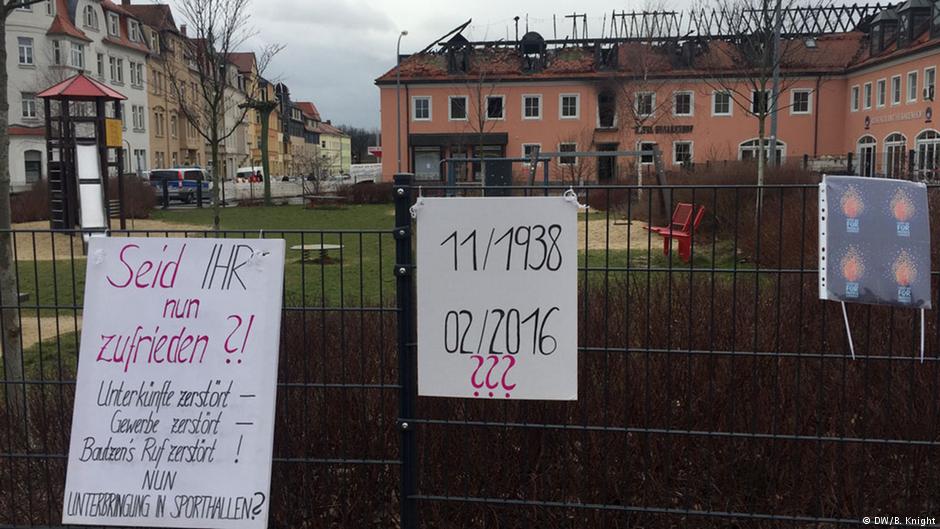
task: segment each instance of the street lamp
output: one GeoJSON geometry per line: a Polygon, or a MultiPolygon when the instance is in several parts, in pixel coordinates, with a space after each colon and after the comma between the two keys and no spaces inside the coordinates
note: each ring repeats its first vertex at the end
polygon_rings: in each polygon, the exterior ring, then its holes
{"type": "Polygon", "coordinates": [[[397,152],[397,172],[401,173],[401,124],[400,83],[400,45],[402,37],[408,34],[407,30],[402,30],[398,38],[396,48],[396,94],[397,116],[396,122],[397,152]]]}

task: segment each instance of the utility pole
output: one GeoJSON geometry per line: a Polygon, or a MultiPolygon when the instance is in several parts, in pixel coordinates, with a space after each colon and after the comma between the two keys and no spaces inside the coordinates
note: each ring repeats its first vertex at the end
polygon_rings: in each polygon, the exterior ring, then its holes
{"type": "Polygon", "coordinates": [[[240,105],[238,107],[253,109],[260,113],[261,121],[261,131],[260,146],[262,162],[264,198],[264,202],[265,206],[272,206],[271,193],[268,144],[269,120],[270,115],[277,107],[276,101],[262,101],[252,100],[240,105]]]}

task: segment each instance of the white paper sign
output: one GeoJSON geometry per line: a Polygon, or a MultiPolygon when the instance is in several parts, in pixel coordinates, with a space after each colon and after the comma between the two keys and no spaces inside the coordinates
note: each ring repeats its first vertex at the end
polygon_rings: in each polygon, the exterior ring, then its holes
{"type": "Polygon", "coordinates": [[[93,238],[89,245],[79,362],[63,511],[63,524],[260,529],[267,527],[284,263],[284,240],[148,238],[93,238]]]}
{"type": "Polygon", "coordinates": [[[417,269],[418,395],[492,399],[577,400],[577,205],[561,197],[524,197],[520,198],[421,198],[417,210],[417,269]]]}

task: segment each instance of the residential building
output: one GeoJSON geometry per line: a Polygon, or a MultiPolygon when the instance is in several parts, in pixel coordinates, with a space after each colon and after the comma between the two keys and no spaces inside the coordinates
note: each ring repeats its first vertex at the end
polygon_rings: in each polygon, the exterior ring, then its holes
{"type": "Polygon", "coordinates": [[[319,145],[315,155],[319,157],[326,173],[330,176],[348,175],[350,171],[351,159],[351,137],[331,124],[330,119],[325,122],[319,122],[314,130],[319,138],[319,145]]]}
{"type": "MultiPolygon", "coordinates": [[[[230,53],[229,60],[236,68],[245,87],[244,92],[262,102],[276,101],[274,85],[259,75],[257,59],[254,53],[248,52],[230,53]]],[[[283,150],[283,136],[281,122],[281,115],[276,109],[269,114],[268,121],[268,152],[271,175],[276,176],[283,176],[285,172],[283,150]]],[[[244,164],[239,167],[261,166],[261,111],[251,108],[245,115],[247,123],[246,141],[248,156],[244,164]]]]}
{"type": "MultiPolygon", "coordinates": [[[[127,97],[123,107],[125,155],[125,170],[132,172],[146,170],[150,148],[147,113],[146,74],[143,70],[148,51],[141,30],[141,22],[136,16],[108,0],[49,0],[15,10],[7,21],[7,69],[9,73],[10,131],[10,172],[13,191],[25,189],[46,175],[43,111],[43,103],[33,96],[40,90],[79,72],[93,75],[127,97]]],[[[91,110],[83,106],[77,110],[83,112],[91,110]]]]}
{"type": "MultiPolygon", "coordinates": [[[[740,65],[726,59],[735,43],[720,36],[688,38],[680,32],[652,43],[637,39],[560,39],[547,41],[534,31],[515,41],[472,43],[459,33],[401,61],[399,86],[395,67],[378,78],[384,143],[383,176],[388,179],[396,172],[395,137],[400,133],[402,169],[415,172],[419,179],[443,179],[442,159],[450,156],[525,156],[537,145],[542,152],[636,150],[658,146],[667,168],[675,169],[700,161],[754,159],[762,149],[758,140],[758,115],[768,96],[752,90],[740,65]],[[400,127],[396,133],[396,106],[401,105],[400,127]]],[[[906,159],[926,178],[940,171],[940,135],[932,120],[940,47],[940,2],[911,0],[895,8],[867,7],[867,11],[806,11],[788,15],[787,23],[799,24],[816,16],[856,16],[837,31],[800,34],[800,28],[784,31],[781,92],[778,101],[777,158],[836,157],[853,153],[858,173],[893,176],[906,159]]],[[[557,156],[551,169],[580,168],[601,181],[624,175],[612,159],[591,160],[557,156]]],[[[640,166],[653,162],[645,155],[634,161],[640,166]]],[[[479,179],[478,170],[460,178],[479,179]]]]}

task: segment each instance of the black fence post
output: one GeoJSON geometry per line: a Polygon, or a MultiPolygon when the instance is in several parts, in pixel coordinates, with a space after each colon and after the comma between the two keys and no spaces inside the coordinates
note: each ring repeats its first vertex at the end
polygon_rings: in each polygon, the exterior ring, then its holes
{"type": "Polygon", "coordinates": [[[411,217],[410,213],[413,178],[412,174],[404,173],[394,175],[395,228],[396,252],[395,272],[397,297],[398,365],[400,390],[399,397],[399,415],[398,424],[401,434],[400,456],[401,462],[400,529],[415,529],[417,525],[417,513],[415,495],[417,490],[415,425],[407,422],[414,418],[416,387],[416,356],[413,352],[413,340],[415,307],[413,301],[413,284],[414,270],[412,256],[411,217]]]}
{"type": "Polygon", "coordinates": [[[850,151],[847,154],[847,174],[851,175],[855,174],[853,168],[853,159],[854,153],[850,151]]]}
{"type": "Polygon", "coordinates": [[[196,191],[197,207],[202,209],[203,205],[203,188],[201,180],[197,180],[196,191]]]}
{"type": "Polygon", "coordinates": [[[914,180],[915,176],[916,169],[915,162],[916,151],[912,148],[908,153],[907,179],[914,180]]]}
{"type": "Polygon", "coordinates": [[[162,209],[169,209],[169,183],[167,178],[163,178],[161,181],[162,189],[162,209]]]}

